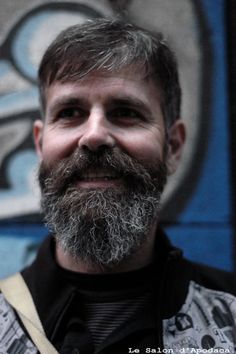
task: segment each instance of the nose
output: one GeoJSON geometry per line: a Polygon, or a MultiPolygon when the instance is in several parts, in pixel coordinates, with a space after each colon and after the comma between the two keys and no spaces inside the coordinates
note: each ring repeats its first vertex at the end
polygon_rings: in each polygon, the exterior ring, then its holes
{"type": "Polygon", "coordinates": [[[102,112],[93,112],[85,123],[83,132],[79,140],[78,144],[80,148],[86,148],[92,151],[96,151],[102,147],[106,147],[113,148],[115,145],[115,139],[113,135],[111,124],[107,120],[105,116],[102,112]]]}

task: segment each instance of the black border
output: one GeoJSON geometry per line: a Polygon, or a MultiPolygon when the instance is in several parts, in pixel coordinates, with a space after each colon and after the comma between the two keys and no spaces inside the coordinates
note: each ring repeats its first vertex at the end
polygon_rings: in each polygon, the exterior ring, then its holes
{"type": "Polygon", "coordinates": [[[225,3],[225,18],[226,24],[227,46],[228,75],[228,106],[229,118],[228,122],[229,126],[229,154],[230,158],[231,178],[231,210],[230,223],[232,228],[233,238],[233,250],[232,255],[234,263],[234,269],[236,272],[236,0],[227,0],[225,3]]]}

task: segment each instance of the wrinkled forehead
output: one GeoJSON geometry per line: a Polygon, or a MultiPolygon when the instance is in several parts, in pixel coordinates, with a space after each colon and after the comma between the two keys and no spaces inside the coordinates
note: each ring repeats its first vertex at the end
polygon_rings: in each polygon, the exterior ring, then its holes
{"type": "Polygon", "coordinates": [[[135,65],[131,65],[120,68],[112,71],[103,69],[97,70],[92,70],[88,73],[81,73],[78,69],[78,73],[75,69],[74,75],[70,77],[66,76],[56,80],[49,84],[49,83],[43,88],[44,110],[46,109],[47,101],[49,95],[51,91],[51,88],[59,85],[65,87],[69,84],[74,84],[82,87],[84,83],[87,85],[90,83],[97,82],[101,82],[108,86],[113,84],[114,80],[118,81],[122,81],[123,85],[130,85],[131,82],[135,82],[136,85],[142,87],[143,84],[150,84],[153,88],[157,90],[158,94],[160,94],[160,87],[158,82],[150,72],[148,72],[144,66],[138,63],[135,65]]]}

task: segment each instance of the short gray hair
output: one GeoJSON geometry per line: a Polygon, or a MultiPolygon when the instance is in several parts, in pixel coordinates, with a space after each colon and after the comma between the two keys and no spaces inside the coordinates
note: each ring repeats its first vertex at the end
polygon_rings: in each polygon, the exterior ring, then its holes
{"type": "Polygon", "coordinates": [[[39,69],[39,85],[42,108],[44,111],[46,104],[45,89],[55,82],[68,82],[78,80],[93,72],[109,72],[113,73],[132,65],[143,70],[146,77],[151,77],[156,83],[160,90],[162,99],[161,105],[167,128],[180,117],[181,95],[176,59],[174,54],[165,41],[161,33],[153,33],[143,29],[133,24],[117,19],[93,19],[81,24],[70,27],[60,33],[47,49],[42,59],[39,69]]]}

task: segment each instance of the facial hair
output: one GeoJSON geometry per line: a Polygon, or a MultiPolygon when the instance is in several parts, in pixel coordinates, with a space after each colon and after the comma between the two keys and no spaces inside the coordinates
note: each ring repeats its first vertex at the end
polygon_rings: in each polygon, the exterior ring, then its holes
{"type": "Polygon", "coordinates": [[[104,148],[96,152],[92,152],[88,150],[76,150],[70,157],[62,159],[51,166],[42,162],[39,171],[39,181],[42,194],[41,203],[46,223],[49,229],[55,236],[58,243],[66,253],[75,259],[83,261],[89,264],[95,264],[105,268],[111,267],[128,258],[141,247],[147,238],[159,211],[161,194],[166,183],[167,171],[165,163],[158,160],[152,165],[138,161],[117,149],[104,148]],[[90,170],[94,173],[101,171],[109,171],[109,175],[121,181],[121,185],[117,185],[107,188],[98,188],[94,189],[82,188],[78,187],[78,181],[86,179],[90,170]]]}

